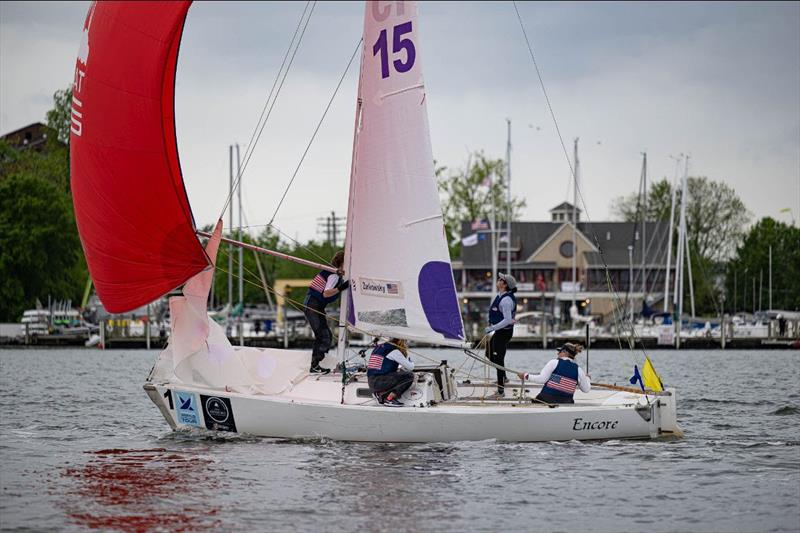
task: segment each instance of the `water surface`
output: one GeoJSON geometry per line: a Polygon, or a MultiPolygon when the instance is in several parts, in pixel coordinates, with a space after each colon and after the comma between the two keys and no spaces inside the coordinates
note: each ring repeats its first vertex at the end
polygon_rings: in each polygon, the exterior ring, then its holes
{"type": "MultiPolygon", "coordinates": [[[[205,436],[172,432],[140,387],[158,352],[71,349],[67,350],[0,350],[0,525],[1,529],[142,531],[151,530],[300,531],[341,530],[602,531],[799,531],[800,523],[800,352],[782,351],[657,351],[652,359],[667,384],[679,387],[678,417],[687,437],[677,441],[625,441],[516,444],[492,441],[428,444],[374,444],[264,439],[241,436],[205,436]]],[[[595,380],[622,383],[630,374],[636,358],[629,354],[592,350],[589,369],[595,380]]],[[[510,351],[507,365],[537,372],[553,351],[510,351]]],[[[427,351],[435,360],[446,358],[459,367],[463,359],[457,351],[427,351]]]]}

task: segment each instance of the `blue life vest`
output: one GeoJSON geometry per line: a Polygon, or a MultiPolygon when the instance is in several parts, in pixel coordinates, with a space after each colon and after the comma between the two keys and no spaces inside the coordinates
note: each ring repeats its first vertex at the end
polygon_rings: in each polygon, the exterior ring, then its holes
{"type": "Polygon", "coordinates": [[[323,296],[323,293],[329,277],[332,273],[322,269],[313,279],[308,290],[308,296],[313,297],[325,305],[327,305],[335,301],[339,298],[339,293],[327,298],[323,296]]]}
{"type": "Polygon", "coordinates": [[[572,398],[578,385],[579,366],[574,361],[560,358],[556,367],[547,382],[542,389],[542,392],[554,396],[572,398]]]}
{"type": "MultiPolygon", "coordinates": [[[[510,292],[507,292],[496,296],[490,308],[489,315],[489,321],[490,325],[495,325],[503,320],[503,314],[500,308],[500,303],[503,298],[507,297],[511,298],[513,304],[512,309],[512,318],[515,318],[517,305],[515,295],[510,292]]],[[[513,323],[501,329],[513,329],[513,323]]]]}
{"type": "Polygon", "coordinates": [[[370,356],[367,367],[367,376],[375,376],[387,374],[396,371],[399,365],[397,362],[387,358],[386,356],[397,348],[389,343],[385,343],[379,345],[375,348],[370,356]]]}

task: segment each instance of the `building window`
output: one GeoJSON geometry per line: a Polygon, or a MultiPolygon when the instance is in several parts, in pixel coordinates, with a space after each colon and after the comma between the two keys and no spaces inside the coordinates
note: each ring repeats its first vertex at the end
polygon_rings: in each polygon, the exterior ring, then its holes
{"type": "Polygon", "coordinates": [[[573,255],[573,245],[572,241],[565,241],[560,244],[559,251],[562,256],[566,258],[571,258],[573,255]]]}

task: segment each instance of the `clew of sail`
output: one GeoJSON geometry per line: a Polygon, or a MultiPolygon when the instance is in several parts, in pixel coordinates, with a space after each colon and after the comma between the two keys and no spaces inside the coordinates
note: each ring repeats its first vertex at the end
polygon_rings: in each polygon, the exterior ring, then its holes
{"type": "Polygon", "coordinates": [[[351,284],[348,319],[355,328],[374,336],[395,337],[449,345],[461,345],[465,338],[446,240],[434,169],[419,48],[416,2],[368,2],[365,15],[364,44],[359,85],[346,241],[347,245],[345,268],[351,284]]]}

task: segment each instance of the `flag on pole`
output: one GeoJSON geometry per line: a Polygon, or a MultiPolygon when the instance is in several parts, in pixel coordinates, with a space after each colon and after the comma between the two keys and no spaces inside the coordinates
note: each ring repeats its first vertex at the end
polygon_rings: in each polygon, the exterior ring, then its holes
{"type": "Polygon", "coordinates": [[[635,365],[634,368],[634,375],[629,379],[630,383],[634,385],[638,382],[643,391],[644,391],[645,388],[640,374],[637,365],[635,365]]]}
{"type": "Polygon", "coordinates": [[[485,219],[475,219],[471,224],[471,230],[475,231],[482,230],[486,230],[490,229],[489,221],[485,219]]]}
{"type": "Polygon", "coordinates": [[[663,384],[650,359],[646,356],[645,363],[642,370],[643,383],[645,387],[654,391],[663,391],[663,384]]]}
{"type": "Polygon", "coordinates": [[[478,244],[478,235],[479,234],[475,233],[463,238],[461,241],[462,246],[469,247],[469,246],[473,246],[478,244]]]}

